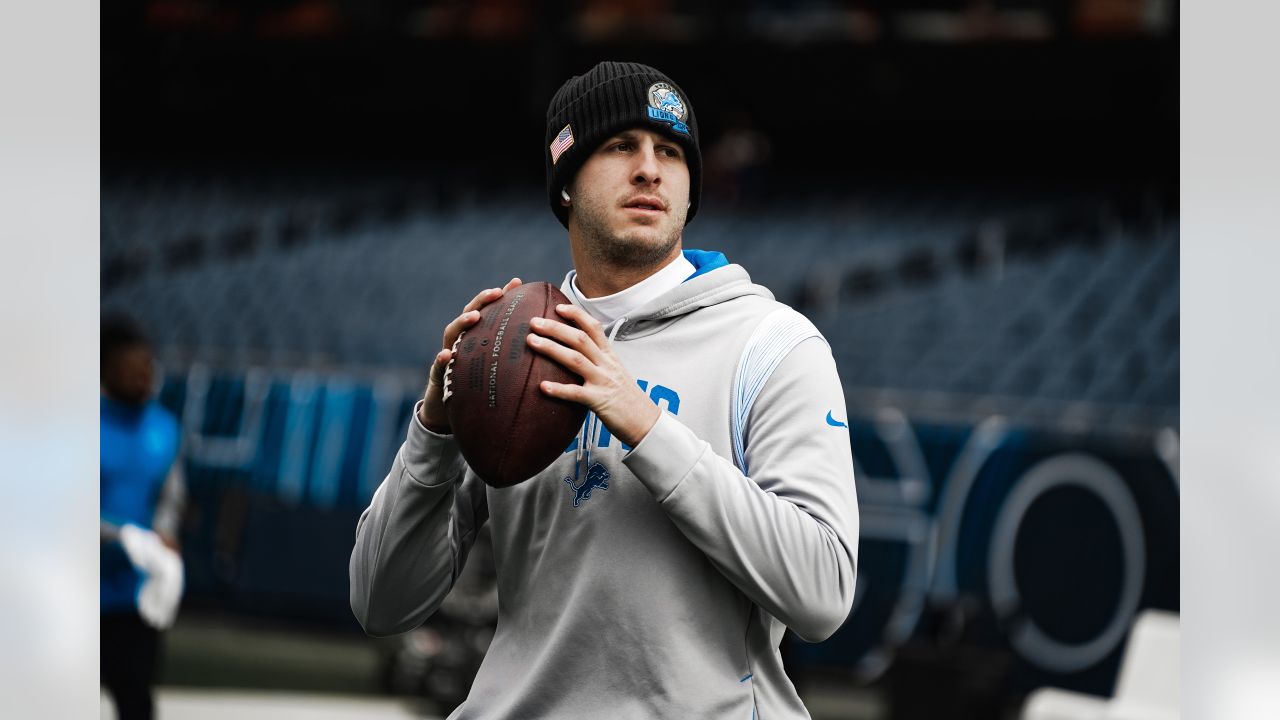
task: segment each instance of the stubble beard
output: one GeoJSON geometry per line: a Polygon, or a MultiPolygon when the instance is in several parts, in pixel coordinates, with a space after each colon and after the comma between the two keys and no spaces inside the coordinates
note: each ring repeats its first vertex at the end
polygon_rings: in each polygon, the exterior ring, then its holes
{"type": "Polygon", "coordinates": [[[614,232],[609,227],[609,206],[599,199],[579,196],[575,201],[574,210],[576,222],[585,241],[585,250],[593,261],[615,267],[640,269],[654,266],[667,258],[680,241],[685,219],[685,213],[672,214],[662,218],[656,225],[630,227],[620,232],[614,232]]]}

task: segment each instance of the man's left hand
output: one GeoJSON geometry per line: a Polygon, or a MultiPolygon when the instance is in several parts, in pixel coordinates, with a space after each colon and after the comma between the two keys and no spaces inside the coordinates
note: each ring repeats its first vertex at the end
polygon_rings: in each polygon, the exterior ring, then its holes
{"type": "Polygon", "coordinates": [[[612,350],[600,323],[579,307],[563,303],[556,308],[559,315],[578,324],[579,329],[562,322],[538,318],[532,319],[528,341],[531,347],[584,379],[582,385],[543,381],[540,388],[547,395],[585,405],[597,415],[613,435],[628,445],[635,446],[645,437],[661,415],[661,411],[638,386],[612,350]]]}

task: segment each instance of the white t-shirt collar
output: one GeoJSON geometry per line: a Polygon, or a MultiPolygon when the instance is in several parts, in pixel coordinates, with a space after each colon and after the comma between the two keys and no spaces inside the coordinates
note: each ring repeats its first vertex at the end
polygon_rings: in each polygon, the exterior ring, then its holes
{"type": "Polygon", "coordinates": [[[681,253],[669,264],[638,283],[616,293],[596,298],[586,298],[579,289],[576,282],[576,270],[570,273],[569,286],[575,297],[576,302],[603,325],[608,325],[633,310],[642,306],[679,285],[698,269],[681,253]]]}

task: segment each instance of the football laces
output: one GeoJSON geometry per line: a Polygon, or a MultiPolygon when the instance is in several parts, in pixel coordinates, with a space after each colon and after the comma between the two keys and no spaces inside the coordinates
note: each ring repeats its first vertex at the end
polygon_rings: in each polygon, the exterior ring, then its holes
{"type": "Polygon", "coordinates": [[[456,357],[457,350],[462,339],[465,334],[463,330],[455,340],[451,348],[451,357],[445,368],[443,390],[442,402],[447,402],[453,393],[451,389],[452,383],[452,371],[456,357]]]}

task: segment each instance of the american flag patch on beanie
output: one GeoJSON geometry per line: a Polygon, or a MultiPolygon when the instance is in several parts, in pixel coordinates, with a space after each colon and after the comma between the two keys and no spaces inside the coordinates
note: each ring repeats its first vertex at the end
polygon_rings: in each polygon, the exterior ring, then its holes
{"type": "Polygon", "coordinates": [[[570,124],[566,124],[557,136],[555,140],[550,144],[550,149],[553,166],[557,162],[559,157],[574,143],[574,140],[570,124]]]}

